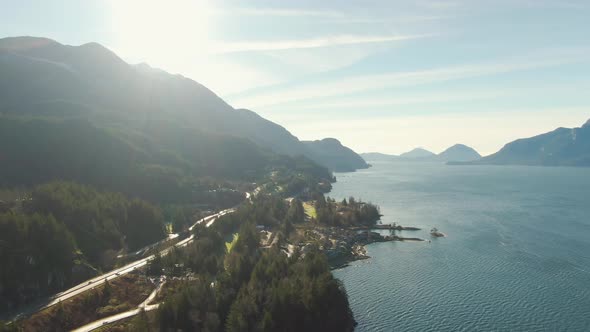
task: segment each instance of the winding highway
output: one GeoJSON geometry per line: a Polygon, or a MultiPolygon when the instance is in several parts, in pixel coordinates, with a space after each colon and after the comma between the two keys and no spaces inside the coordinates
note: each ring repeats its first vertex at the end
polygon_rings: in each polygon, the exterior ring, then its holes
{"type": "Polygon", "coordinates": [[[148,305],[143,308],[138,308],[128,311],[112,316],[106,318],[98,321],[93,322],[77,329],[73,330],[73,332],[87,332],[95,330],[105,325],[109,325],[110,324],[139,314],[141,310],[149,311],[157,309],[159,306],[159,304],[154,304],[152,305],[148,305]]]}
{"type": "MultiPolygon", "coordinates": [[[[102,326],[111,324],[118,321],[132,317],[138,314],[143,310],[147,312],[158,308],[160,304],[149,304],[155,297],[161,289],[165,282],[162,282],[150,295],[144,302],[140,304],[137,308],[95,321],[74,330],[72,332],[87,332],[95,330],[102,326]]],[[[80,288],[70,293],[66,299],[73,296],[94,288],[94,286],[88,288],[94,280],[98,281],[106,279],[112,279],[146,265],[156,255],[153,255],[129,264],[119,269],[111,271],[107,274],[97,277],[88,281],[86,287],[79,285],[80,288]]],[[[233,208],[224,210],[218,213],[199,220],[188,229],[192,231],[197,224],[206,223],[206,227],[210,226],[220,217],[226,214],[236,211],[233,208]]],[[[177,243],[174,247],[183,247],[192,242],[194,238],[194,233],[187,238],[177,243]]],[[[159,252],[162,256],[166,255],[171,249],[171,247],[159,252]]],[[[58,301],[48,305],[45,308],[60,302],[58,301]]],[[[246,198],[250,198],[249,192],[246,198]]],[[[64,300],[63,294],[60,299],[64,300]]],[[[64,293],[59,293],[57,296],[64,293]]]]}
{"type": "Polygon", "coordinates": [[[165,283],[165,281],[160,283],[144,302],[140,303],[137,308],[124,312],[111,316],[103,318],[93,322],[87,324],[72,331],[73,332],[89,332],[99,328],[105,325],[111,324],[118,321],[134,316],[138,314],[143,310],[147,312],[158,308],[160,304],[149,304],[156,296],[158,294],[165,283]]]}
{"type": "MultiPolygon", "coordinates": [[[[151,254],[151,256],[143,258],[116,269],[95,277],[64,291],[54,295],[47,299],[47,303],[29,308],[19,313],[11,319],[12,321],[21,317],[27,316],[51,307],[61,302],[99,286],[106,280],[112,280],[145,266],[156,256],[151,254]]],[[[231,213],[236,209],[230,208],[198,220],[188,230],[192,231],[197,224],[206,223],[206,227],[210,226],[220,217],[226,214],[231,213]]],[[[175,244],[174,247],[185,247],[194,240],[194,233],[187,238],[175,244]]],[[[170,247],[161,251],[160,255],[165,256],[173,248],[170,247]]],[[[145,310],[152,310],[158,307],[153,308],[146,305],[145,310]]]]}

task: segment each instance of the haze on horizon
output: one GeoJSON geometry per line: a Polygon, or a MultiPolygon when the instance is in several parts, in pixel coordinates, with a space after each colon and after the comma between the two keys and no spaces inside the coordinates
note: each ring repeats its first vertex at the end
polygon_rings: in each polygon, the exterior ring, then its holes
{"type": "Polygon", "coordinates": [[[360,2],[318,1],[136,1],[97,0],[15,1],[0,0],[0,37],[29,35],[47,37],[66,44],[101,43],[131,63],[145,62],[173,73],[180,73],[207,86],[236,108],[248,108],[284,126],[301,139],[337,138],[358,152],[401,153],[420,146],[437,153],[456,143],[468,144],[485,156],[496,151],[509,141],[542,133],[561,127],[579,127],[590,118],[590,49],[587,34],[590,29],[590,3],[586,1],[530,0],[470,1],[366,1],[360,2]]]}

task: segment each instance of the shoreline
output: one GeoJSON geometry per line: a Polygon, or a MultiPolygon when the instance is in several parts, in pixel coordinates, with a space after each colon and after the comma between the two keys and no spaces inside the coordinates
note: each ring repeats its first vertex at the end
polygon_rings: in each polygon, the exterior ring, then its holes
{"type": "Polygon", "coordinates": [[[367,253],[366,246],[373,243],[398,241],[401,242],[424,242],[428,240],[417,237],[406,237],[395,235],[384,235],[370,230],[381,230],[385,229],[396,230],[420,230],[420,228],[414,227],[406,227],[399,225],[383,225],[383,227],[351,227],[345,228],[323,227],[314,227],[308,230],[310,232],[310,236],[315,237],[320,244],[320,249],[326,256],[332,270],[348,267],[351,262],[372,258],[367,253]]]}
{"type": "Polygon", "coordinates": [[[395,223],[391,224],[379,224],[372,226],[357,226],[349,227],[350,230],[386,230],[407,231],[416,231],[421,230],[421,228],[410,226],[406,226],[398,225],[395,223]]]}
{"type": "Polygon", "coordinates": [[[421,238],[413,238],[397,237],[393,239],[382,241],[375,241],[360,245],[357,246],[359,247],[358,251],[353,250],[351,251],[352,255],[349,257],[343,257],[339,259],[333,259],[328,261],[331,266],[331,270],[336,270],[344,268],[349,267],[351,263],[356,261],[365,260],[372,258],[371,256],[367,255],[367,251],[365,247],[368,245],[381,242],[391,242],[395,241],[404,242],[424,242],[428,240],[421,238]]]}

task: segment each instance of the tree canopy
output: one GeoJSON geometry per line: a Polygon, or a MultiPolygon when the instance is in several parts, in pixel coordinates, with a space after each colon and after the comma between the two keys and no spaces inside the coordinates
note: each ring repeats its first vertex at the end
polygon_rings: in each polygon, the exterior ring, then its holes
{"type": "Polygon", "coordinates": [[[71,272],[76,263],[76,242],[74,237],[64,224],[50,215],[33,214],[29,215],[9,213],[0,214],[0,261],[2,265],[0,272],[0,310],[5,310],[41,295],[56,292],[71,281],[71,272]]]}

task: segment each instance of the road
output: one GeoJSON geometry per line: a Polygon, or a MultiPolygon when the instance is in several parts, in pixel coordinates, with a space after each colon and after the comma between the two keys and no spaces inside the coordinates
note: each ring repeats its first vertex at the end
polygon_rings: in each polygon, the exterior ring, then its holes
{"type": "MultiPolygon", "coordinates": [[[[19,313],[10,320],[12,321],[21,317],[30,315],[53,306],[63,301],[65,301],[75,296],[98,287],[106,280],[113,280],[123,275],[145,266],[151,260],[156,256],[151,254],[151,256],[132,262],[120,268],[108,272],[102,275],[93,278],[55,295],[49,298],[49,302],[43,305],[36,306],[19,313]]],[[[199,223],[206,223],[207,228],[211,225],[220,217],[231,212],[235,211],[235,208],[230,208],[196,221],[189,229],[191,232],[199,223]]],[[[192,233],[189,237],[175,244],[175,247],[184,247],[193,241],[194,237],[192,233]]],[[[171,247],[161,251],[160,254],[163,256],[167,255],[172,248],[171,247]]]]}
{"type": "MultiPolygon", "coordinates": [[[[75,332],[85,332],[92,331],[101,327],[102,326],[110,324],[136,315],[141,311],[141,308],[137,308],[132,310],[115,315],[89,324],[72,331],[75,332]]],[[[144,308],[145,311],[149,311],[157,309],[159,306],[159,304],[152,304],[154,305],[149,305],[144,308]]]]}
{"type": "MultiPolygon", "coordinates": [[[[102,326],[107,325],[137,315],[142,310],[149,311],[157,309],[160,304],[148,305],[156,296],[161,289],[165,282],[162,282],[138,308],[121,313],[95,321],[72,331],[75,332],[87,332],[95,330],[102,326]]],[[[141,267],[145,265],[156,256],[153,255],[129,264],[117,270],[112,271],[107,274],[97,277],[86,282],[86,288],[83,284],[76,286],[80,289],[75,290],[68,294],[66,299],[94,288],[95,284],[87,284],[94,280],[98,281],[106,279],[110,280],[141,267]]],[[[218,213],[199,220],[188,229],[191,231],[199,224],[206,222],[206,227],[210,226],[220,217],[226,214],[236,211],[233,208],[224,210],[218,213]]],[[[187,238],[177,243],[174,247],[183,247],[192,242],[194,238],[194,233],[187,238]]],[[[45,308],[49,307],[64,299],[64,294],[61,297],[53,301],[53,304],[48,304],[45,308]]],[[[172,248],[168,248],[160,252],[162,256],[166,255],[172,248]]]]}
{"type": "Polygon", "coordinates": [[[88,332],[92,331],[101,327],[139,314],[141,310],[149,311],[154,310],[158,308],[160,304],[149,304],[156,296],[158,294],[165,283],[165,281],[160,283],[156,289],[152,292],[146,300],[140,304],[139,304],[137,308],[111,316],[103,318],[85,325],[74,330],[71,332],[88,332]]]}

